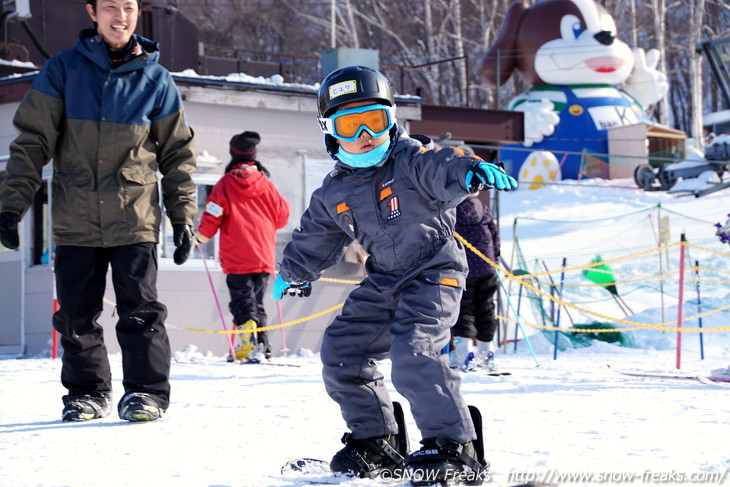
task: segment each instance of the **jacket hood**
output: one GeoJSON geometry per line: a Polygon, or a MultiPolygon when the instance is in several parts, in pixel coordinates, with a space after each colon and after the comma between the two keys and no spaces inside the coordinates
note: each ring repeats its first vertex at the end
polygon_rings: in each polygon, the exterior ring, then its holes
{"type": "MultiPolygon", "coordinates": [[[[111,65],[111,61],[107,52],[106,44],[98,33],[95,27],[88,27],[79,32],[78,41],[74,49],[81,53],[103,69],[110,69],[111,65]]],[[[160,53],[158,43],[133,33],[133,37],[145,52],[146,62],[158,62],[160,53]]]]}
{"type": "Polygon", "coordinates": [[[266,190],[266,177],[254,166],[242,164],[240,166],[233,169],[227,173],[224,176],[236,182],[236,185],[241,188],[247,190],[250,196],[256,196],[262,193],[266,190]]]}

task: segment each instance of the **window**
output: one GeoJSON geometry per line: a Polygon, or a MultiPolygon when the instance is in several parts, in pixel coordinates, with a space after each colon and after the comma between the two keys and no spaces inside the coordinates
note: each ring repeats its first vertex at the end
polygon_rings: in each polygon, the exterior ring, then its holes
{"type": "MultiPolygon", "coordinates": [[[[206,205],[209,196],[216,182],[220,179],[220,175],[212,177],[208,176],[202,177],[194,176],[197,187],[196,194],[196,204],[198,209],[193,226],[193,233],[195,234],[198,227],[206,205]]],[[[172,261],[175,250],[172,225],[168,218],[164,218],[162,223],[161,232],[161,242],[159,252],[160,258],[172,261]]],[[[197,248],[192,250],[189,259],[201,260],[201,250],[207,261],[217,261],[218,255],[218,233],[212,239],[201,246],[201,249],[197,248]]]]}

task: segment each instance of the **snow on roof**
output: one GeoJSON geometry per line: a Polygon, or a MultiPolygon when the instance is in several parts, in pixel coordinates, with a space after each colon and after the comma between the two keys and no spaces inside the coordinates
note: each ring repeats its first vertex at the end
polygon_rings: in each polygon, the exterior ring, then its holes
{"type": "Polygon", "coordinates": [[[296,83],[286,83],[281,75],[277,74],[267,78],[260,76],[255,77],[242,73],[232,73],[225,76],[200,75],[194,69],[187,69],[181,72],[172,72],[174,78],[183,80],[205,82],[212,82],[215,84],[238,84],[264,86],[266,87],[299,91],[306,91],[316,93],[319,88],[319,83],[311,85],[296,83]]]}
{"type": "Polygon", "coordinates": [[[34,68],[41,69],[33,63],[31,62],[26,62],[15,60],[11,60],[1,59],[0,57],[0,65],[20,67],[29,68],[34,68]]]}
{"type": "MultiPolygon", "coordinates": [[[[225,76],[199,75],[194,69],[187,69],[181,72],[173,72],[172,74],[176,81],[184,81],[202,84],[227,85],[242,85],[252,87],[263,87],[276,90],[302,92],[312,93],[316,94],[320,87],[320,83],[311,84],[291,83],[287,83],[281,75],[277,74],[267,78],[260,76],[255,77],[242,73],[232,73],[225,76]]],[[[408,102],[419,103],[423,102],[423,98],[415,95],[396,95],[395,97],[403,102],[408,102]]]]}

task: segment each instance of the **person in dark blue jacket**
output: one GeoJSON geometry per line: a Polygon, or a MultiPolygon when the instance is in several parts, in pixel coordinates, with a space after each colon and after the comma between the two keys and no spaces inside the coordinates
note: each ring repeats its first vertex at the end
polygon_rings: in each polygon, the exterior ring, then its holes
{"type": "MultiPolygon", "coordinates": [[[[491,370],[495,370],[493,339],[499,322],[495,315],[494,297],[498,289],[499,284],[494,267],[468,248],[466,252],[469,271],[461,301],[459,317],[456,324],[451,330],[453,344],[451,354],[451,365],[462,370],[478,366],[484,366],[491,370]],[[477,340],[476,356],[470,361],[473,338],[477,340]]],[[[476,195],[470,195],[457,206],[456,232],[486,257],[496,263],[500,255],[500,242],[499,229],[488,206],[476,195]]]]}
{"type": "Polygon", "coordinates": [[[14,124],[19,134],[11,144],[6,176],[0,189],[0,242],[11,250],[19,247],[18,222],[28,210],[41,183],[42,167],[53,159],[53,198],[52,205],[53,243],[56,247],[55,272],[59,309],[53,316],[53,325],[60,335],[63,348],[61,380],[68,393],[63,398],[63,421],[86,421],[106,417],[111,411],[112,379],[102,328],[97,320],[102,312],[107,270],[111,267],[118,319],[115,332],[122,352],[124,394],[118,404],[119,418],[131,421],[157,420],[169,406],[170,343],[164,324],[168,309],[157,298],[157,247],[164,206],[173,227],[176,265],[185,263],[191,248],[193,219],[197,211],[192,173],[195,169],[195,151],[192,131],[186,122],[180,96],[169,72],[159,64],[158,44],[134,34],[141,7],[139,0],[87,0],[86,9],[95,25],[82,31],[76,46],[47,60],[15,113],[14,124]]]}
{"type": "Polygon", "coordinates": [[[321,348],[325,389],[339,405],[350,432],[343,437],[344,448],[335,455],[330,465],[333,471],[365,477],[390,478],[395,475],[407,475],[416,483],[428,480],[429,484],[464,475],[480,483],[486,470],[479,434],[460,390],[460,374],[450,369],[444,349],[449,340],[449,328],[455,323],[467,271],[464,247],[454,238],[455,208],[466,195],[486,187],[509,190],[518,184],[495,165],[453,149],[429,150],[396,124],[394,97],[388,80],[376,70],[362,66],[347,66],[333,71],[323,80],[318,95],[319,120],[326,148],[335,161],[335,167],[311,197],[309,205],[283,254],[273,293],[275,300],[286,294],[309,295],[312,281],[341,259],[346,246],[356,239],[369,256],[365,264],[367,276],[348,297],[341,312],[326,329],[321,348]],[[376,362],[391,357],[393,385],[408,401],[422,437],[422,448],[409,456],[407,435],[397,407],[392,403],[376,362]]]}

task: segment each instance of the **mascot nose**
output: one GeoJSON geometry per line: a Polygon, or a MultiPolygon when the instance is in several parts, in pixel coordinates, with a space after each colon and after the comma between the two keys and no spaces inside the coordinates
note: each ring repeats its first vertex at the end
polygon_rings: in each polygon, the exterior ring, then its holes
{"type": "Polygon", "coordinates": [[[594,38],[600,43],[607,46],[611,45],[614,41],[615,37],[610,31],[601,31],[594,35],[594,38]]]}

